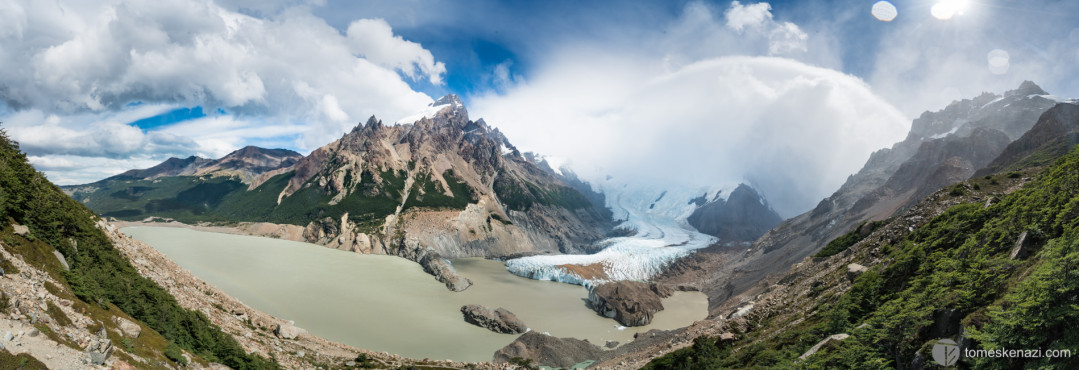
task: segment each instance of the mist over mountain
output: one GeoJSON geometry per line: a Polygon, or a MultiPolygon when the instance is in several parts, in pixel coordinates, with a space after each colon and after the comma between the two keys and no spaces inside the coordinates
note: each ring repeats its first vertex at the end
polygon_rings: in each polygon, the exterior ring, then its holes
{"type": "Polygon", "coordinates": [[[565,159],[567,166],[594,185],[610,176],[623,184],[661,188],[682,187],[692,191],[748,182],[767,198],[781,217],[791,217],[811,208],[822,198],[834,191],[873,151],[902,139],[911,122],[874,93],[862,82],[847,75],[785,59],[760,57],[728,57],[692,64],[668,71],[622,61],[606,56],[589,54],[589,58],[566,59],[558,74],[542,75],[501,95],[482,96],[474,100],[474,111],[493,122],[521,148],[565,159]],[[573,63],[606,63],[612,67],[587,69],[573,63]]]}

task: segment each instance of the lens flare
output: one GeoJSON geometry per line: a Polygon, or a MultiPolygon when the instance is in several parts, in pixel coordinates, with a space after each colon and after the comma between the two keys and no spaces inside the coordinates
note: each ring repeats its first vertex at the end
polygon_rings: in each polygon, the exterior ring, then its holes
{"type": "Polygon", "coordinates": [[[987,59],[988,67],[991,73],[999,75],[1002,75],[1007,73],[1010,67],[1010,55],[1006,51],[999,49],[993,49],[987,55],[987,59]]]}
{"type": "Polygon", "coordinates": [[[969,0],[941,0],[931,7],[931,13],[933,17],[942,20],[948,20],[957,15],[962,15],[969,6],[969,0]]]}
{"type": "Polygon", "coordinates": [[[888,1],[877,1],[872,7],[871,12],[873,16],[877,19],[881,21],[889,22],[895,19],[898,13],[897,8],[893,4],[888,1]]]}

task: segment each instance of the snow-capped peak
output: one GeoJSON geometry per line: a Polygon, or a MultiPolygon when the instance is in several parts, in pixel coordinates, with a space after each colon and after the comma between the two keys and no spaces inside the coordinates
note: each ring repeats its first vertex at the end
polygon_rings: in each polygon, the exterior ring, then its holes
{"type": "Polygon", "coordinates": [[[424,118],[432,119],[440,112],[445,109],[463,109],[463,104],[455,94],[449,94],[431,103],[421,111],[417,113],[400,119],[395,122],[398,124],[411,124],[424,118]]]}

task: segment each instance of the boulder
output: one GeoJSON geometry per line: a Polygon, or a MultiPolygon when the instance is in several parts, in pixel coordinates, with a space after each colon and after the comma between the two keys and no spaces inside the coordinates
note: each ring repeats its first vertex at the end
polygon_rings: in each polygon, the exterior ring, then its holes
{"type": "Polygon", "coordinates": [[[737,319],[744,317],[750,313],[755,308],[754,304],[750,303],[744,303],[735,310],[729,314],[727,318],[730,320],[737,319]]]}
{"type": "Polygon", "coordinates": [[[482,327],[497,333],[512,334],[520,334],[528,331],[527,326],[511,312],[503,308],[492,310],[487,307],[476,305],[465,305],[460,308],[466,322],[482,327]]]}
{"type": "Polygon", "coordinates": [[[662,299],[668,297],[674,293],[669,286],[631,281],[617,281],[594,286],[590,289],[586,305],[601,315],[614,319],[625,326],[641,326],[648,325],[656,312],[663,310],[662,299]]]}
{"type": "Polygon", "coordinates": [[[1020,234],[1010,254],[1010,259],[1021,259],[1026,258],[1029,254],[1034,245],[1034,238],[1028,235],[1028,231],[1025,231],[1020,234]]]}
{"type": "Polygon", "coordinates": [[[522,335],[508,345],[494,353],[494,363],[508,363],[511,359],[520,358],[531,360],[540,365],[567,368],[584,361],[600,359],[604,352],[602,348],[582,340],[571,338],[559,338],[531,331],[522,335]]]}
{"type": "Polygon", "coordinates": [[[855,278],[856,278],[868,270],[868,268],[856,263],[852,263],[847,266],[847,276],[849,280],[853,282],[855,278]]]}
{"type": "Polygon", "coordinates": [[[842,341],[850,336],[847,334],[844,333],[840,334],[836,334],[828,337],[820,341],[799,357],[802,360],[806,360],[810,356],[814,354],[820,350],[823,346],[829,342],[834,341],[842,341]]]}
{"type": "Polygon", "coordinates": [[[90,362],[93,365],[101,366],[104,365],[108,357],[108,353],[97,352],[92,350],[89,354],[90,362]]]}
{"type": "Polygon", "coordinates": [[[442,282],[451,290],[457,292],[463,291],[472,285],[471,280],[458,275],[451,263],[431,248],[423,245],[417,240],[413,239],[408,239],[403,242],[400,248],[397,249],[397,255],[404,258],[417,262],[423,267],[424,271],[434,276],[438,281],[442,282]]]}
{"type": "Polygon", "coordinates": [[[113,321],[124,335],[131,338],[138,338],[141,333],[141,327],[134,322],[120,317],[114,317],[113,321]]]}
{"type": "Polygon", "coordinates": [[[53,254],[57,259],[61,266],[64,270],[69,270],[70,268],[67,261],[65,257],[61,252],[57,250],[53,250],[53,254]]]}
{"type": "Polygon", "coordinates": [[[306,330],[295,326],[290,323],[286,324],[278,324],[274,330],[274,334],[283,339],[295,339],[301,335],[306,334],[306,330]]]}
{"type": "Polygon", "coordinates": [[[605,344],[605,347],[611,349],[616,348],[620,343],[619,341],[607,340],[605,344]]]}

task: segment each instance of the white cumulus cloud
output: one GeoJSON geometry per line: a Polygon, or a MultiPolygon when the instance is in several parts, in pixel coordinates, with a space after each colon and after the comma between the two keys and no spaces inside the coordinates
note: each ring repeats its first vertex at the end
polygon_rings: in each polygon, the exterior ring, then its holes
{"type": "Polygon", "coordinates": [[[177,152],[208,155],[234,149],[251,142],[276,142],[305,151],[326,144],[370,116],[395,117],[411,114],[431,102],[432,98],[411,88],[405,78],[440,85],[447,69],[423,46],[395,35],[387,22],[377,19],[357,19],[345,32],[334,28],[310,12],[308,1],[278,1],[262,5],[246,1],[228,1],[226,6],[200,0],[111,0],[76,2],[7,0],[0,13],[0,117],[13,138],[24,143],[24,148],[33,156],[69,155],[68,161],[92,161],[125,156],[145,156],[163,159],[177,152]],[[228,117],[208,117],[196,126],[204,132],[171,128],[166,132],[147,131],[128,125],[133,121],[183,107],[200,106],[207,112],[226,111],[228,117]],[[236,129],[236,121],[261,129],[236,129]],[[266,132],[286,135],[274,138],[266,137],[266,132]]]}
{"type": "Polygon", "coordinates": [[[731,29],[740,33],[749,33],[763,35],[768,39],[768,51],[770,55],[786,54],[797,51],[807,52],[808,35],[795,24],[790,22],[778,22],[773,19],[770,3],[759,3],[744,5],[737,1],[733,1],[725,13],[726,26],[731,29]]]}

